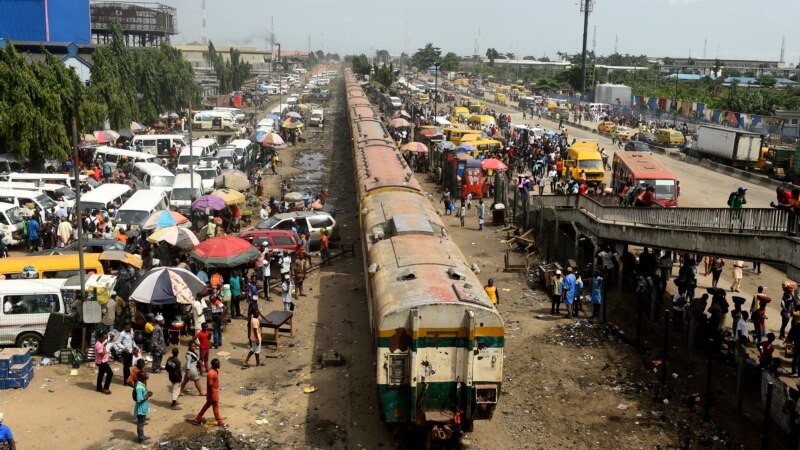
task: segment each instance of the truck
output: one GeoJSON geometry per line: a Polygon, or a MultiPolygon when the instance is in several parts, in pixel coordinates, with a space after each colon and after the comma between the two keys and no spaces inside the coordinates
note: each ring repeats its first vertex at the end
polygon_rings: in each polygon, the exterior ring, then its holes
{"type": "Polygon", "coordinates": [[[691,147],[684,150],[688,155],[698,157],[705,158],[737,168],[752,169],[756,167],[763,156],[763,139],[760,134],[734,128],[719,126],[701,125],[697,133],[697,140],[691,147]]]}

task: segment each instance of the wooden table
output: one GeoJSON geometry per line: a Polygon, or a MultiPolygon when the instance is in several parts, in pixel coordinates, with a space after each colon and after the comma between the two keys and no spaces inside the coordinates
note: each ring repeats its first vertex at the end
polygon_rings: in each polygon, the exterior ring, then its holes
{"type": "Polygon", "coordinates": [[[293,312],[288,311],[276,310],[269,313],[264,317],[259,318],[260,327],[262,328],[272,329],[273,331],[270,336],[262,333],[262,345],[274,345],[277,349],[278,345],[278,340],[281,333],[288,333],[289,337],[293,337],[293,312]]]}

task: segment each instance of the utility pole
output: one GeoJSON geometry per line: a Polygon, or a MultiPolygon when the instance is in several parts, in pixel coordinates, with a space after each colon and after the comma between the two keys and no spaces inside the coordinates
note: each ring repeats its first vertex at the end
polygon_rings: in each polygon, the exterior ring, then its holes
{"type": "Polygon", "coordinates": [[[588,29],[589,16],[593,7],[593,0],[584,0],[581,4],[581,10],[584,14],[583,41],[581,63],[581,97],[585,96],[586,84],[586,67],[587,51],[588,29]]]}
{"type": "Polygon", "coordinates": [[[80,291],[81,299],[85,302],[85,269],[84,260],[83,237],[83,221],[81,215],[81,191],[80,176],[79,149],[77,129],[77,121],[74,115],[71,120],[73,143],[73,172],[76,190],[75,191],[76,196],[75,203],[75,214],[77,221],[78,249],[79,261],[79,273],[80,291]]]}

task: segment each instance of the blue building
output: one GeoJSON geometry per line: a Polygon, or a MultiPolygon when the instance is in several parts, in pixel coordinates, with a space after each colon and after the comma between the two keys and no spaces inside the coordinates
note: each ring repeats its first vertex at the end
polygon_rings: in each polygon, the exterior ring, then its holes
{"type": "Polygon", "coordinates": [[[90,9],[89,0],[0,0],[0,38],[7,38],[13,42],[17,41],[40,42],[46,43],[53,42],[72,42],[80,45],[91,43],[90,9]]]}

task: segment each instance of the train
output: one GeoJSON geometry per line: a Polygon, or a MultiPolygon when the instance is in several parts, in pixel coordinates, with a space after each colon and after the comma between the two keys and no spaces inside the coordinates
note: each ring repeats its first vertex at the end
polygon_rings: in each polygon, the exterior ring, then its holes
{"type": "Polygon", "coordinates": [[[410,427],[424,432],[428,442],[448,441],[472,430],[475,420],[490,420],[499,401],[503,373],[505,325],[503,319],[490,300],[461,250],[448,236],[447,229],[377,114],[354,74],[348,68],[344,76],[344,93],[353,151],[361,231],[361,246],[367,290],[369,315],[376,361],[376,384],[380,418],[389,425],[410,427]]]}

